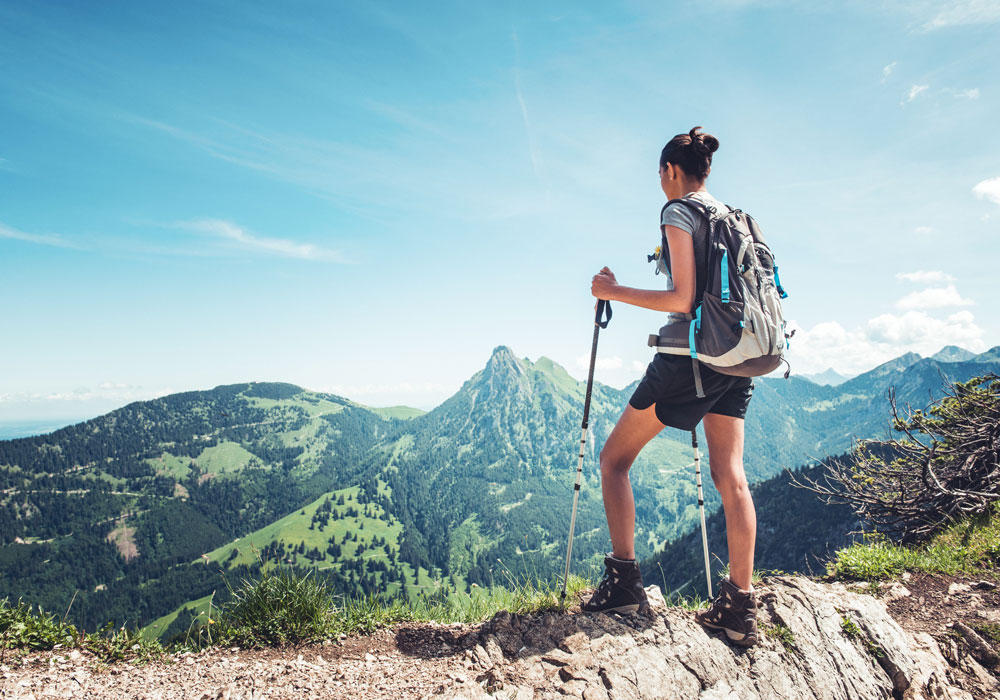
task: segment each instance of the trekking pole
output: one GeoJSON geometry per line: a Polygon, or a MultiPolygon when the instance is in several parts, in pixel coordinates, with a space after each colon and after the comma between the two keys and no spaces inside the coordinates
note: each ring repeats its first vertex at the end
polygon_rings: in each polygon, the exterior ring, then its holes
{"type": "Polygon", "coordinates": [[[582,470],[588,430],[588,424],[599,331],[607,327],[612,315],[610,302],[605,300],[598,300],[596,310],[595,322],[584,407],[578,465],[575,483],[567,553],[561,597],[561,604],[566,596],[578,500],[581,486],[582,470]],[[602,320],[606,312],[606,318],[602,320]]]}
{"type": "Polygon", "coordinates": [[[694,452],[694,464],[695,468],[698,502],[700,512],[701,532],[705,565],[706,581],[709,598],[713,597],[712,585],[710,572],[709,555],[704,504],[703,490],[700,463],[700,455],[698,447],[697,434],[694,428],[691,432],[692,445],[694,452]]]}

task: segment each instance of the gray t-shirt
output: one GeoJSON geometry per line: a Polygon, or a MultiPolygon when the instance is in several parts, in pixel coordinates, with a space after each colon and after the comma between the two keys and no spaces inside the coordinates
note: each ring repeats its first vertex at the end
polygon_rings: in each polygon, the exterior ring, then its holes
{"type": "MultiPolygon", "coordinates": [[[[704,283],[704,271],[707,265],[706,256],[706,238],[708,230],[705,217],[687,205],[679,203],[675,203],[664,209],[661,221],[661,226],[675,226],[692,236],[694,248],[696,271],[702,271],[702,286],[704,283]]],[[[692,194],[686,195],[720,211],[726,211],[726,206],[706,191],[699,191],[692,194]]],[[[668,263],[659,267],[666,274],[667,282],[667,290],[674,290],[673,282],[668,263]]],[[[685,314],[669,313],[667,323],[673,323],[686,320],[685,314]]],[[[696,284],[696,298],[700,296],[704,288],[696,284]]],[[[670,256],[664,256],[664,261],[668,260],[670,256]]]]}

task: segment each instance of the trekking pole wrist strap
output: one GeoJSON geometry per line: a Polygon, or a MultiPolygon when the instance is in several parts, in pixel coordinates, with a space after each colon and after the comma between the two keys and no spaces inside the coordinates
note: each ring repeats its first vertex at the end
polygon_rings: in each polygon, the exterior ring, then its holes
{"type": "Polygon", "coordinates": [[[595,320],[595,324],[601,328],[606,329],[612,317],[612,311],[610,301],[601,299],[599,299],[597,305],[595,320]]]}

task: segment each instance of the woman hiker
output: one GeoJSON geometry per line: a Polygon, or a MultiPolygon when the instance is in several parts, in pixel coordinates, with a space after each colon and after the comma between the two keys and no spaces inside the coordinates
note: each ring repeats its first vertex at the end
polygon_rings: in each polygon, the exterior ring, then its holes
{"type": "MultiPolygon", "coordinates": [[[[613,550],[605,559],[606,574],[591,599],[582,606],[584,611],[632,612],[648,606],[634,550],[635,506],[628,472],[639,451],[666,426],[691,431],[703,420],[710,456],[711,476],[724,504],[731,571],[709,609],[695,614],[698,622],[708,627],[724,630],[733,642],[748,646],[757,642],[756,603],[751,584],[756,526],[755,511],[743,469],[744,419],[753,388],[752,379],[721,374],[705,366],[700,369],[704,398],[697,398],[690,357],[657,352],[600,453],[603,498],[613,550]]],[[[620,285],[606,266],[592,279],[592,294],[599,299],[622,302],[670,315],[668,323],[686,320],[704,290],[707,219],[687,205],[675,203],[664,208],[661,223],[668,246],[667,290],[636,289],[620,285]]],[[[705,184],[719,140],[697,128],[672,138],[662,150],[659,167],[660,185],[668,200],[689,196],[723,211],[724,205],[707,192],[705,184]]]]}

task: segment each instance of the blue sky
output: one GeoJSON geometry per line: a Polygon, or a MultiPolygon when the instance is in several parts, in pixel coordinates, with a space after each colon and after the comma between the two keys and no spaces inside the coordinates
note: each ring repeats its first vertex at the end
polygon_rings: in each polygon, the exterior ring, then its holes
{"type": "MultiPolygon", "coordinates": [[[[644,259],[658,240],[658,154],[667,139],[698,124],[721,140],[708,188],[720,198],[756,215],[778,257],[797,334],[790,353],[794,371],[856,373],[908,350],[929,354],[950,342],[978,351],[1000,344],[1000,313],[994,301],[1000,220],[1000,52],[995,45],[1000,3],[977,0],[829,3],[708,0],[702,2],[512,3],[497,7],[467,3],[0,3],[0,420],[84,416],[139,398],[239,381],[282,379],[375,405],[433,406],[456,390],[501,343],[532,359],[546,354],[583,378],[591,333],[590,275],[608,264],[623,283],[651,288],[663,284],[644,259]]],[[[621,306],[601,338],[599,379],[620,387],[639,377],[649,357],[644,338],[663,322],[655,313],[621,306]]]]}

